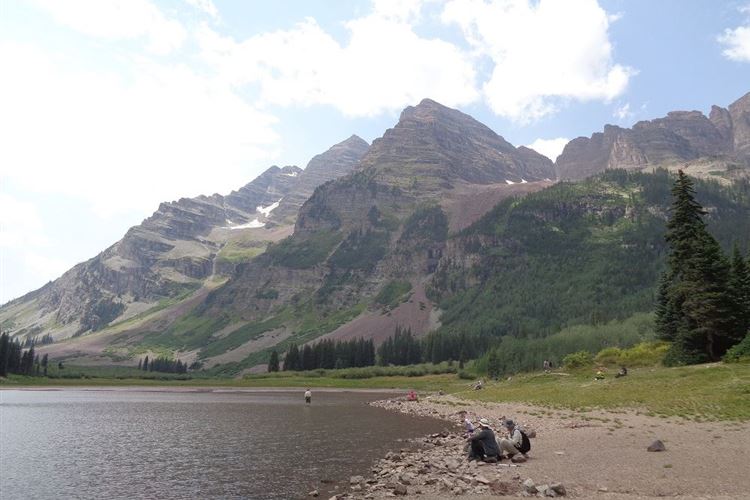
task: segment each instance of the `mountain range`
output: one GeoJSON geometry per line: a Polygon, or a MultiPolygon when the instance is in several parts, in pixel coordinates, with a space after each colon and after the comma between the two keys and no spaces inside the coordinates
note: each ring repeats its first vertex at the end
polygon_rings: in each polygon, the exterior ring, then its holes
{"type": "Polygon", "coordinates": [[[626,128],[607,125],[602,133],[570,141],[555,163],[531,149],[514,146],[472,117],[428,99],[403,111],[398,122],[370,145],[355,135],[311,159],[304,170],[294,166],[271,167],[247,185],[227,195],[202,196],[161,204],[156,212],[99,255],[75,266],[54,282],[0,307],[0,325],[22,340],[50,334],[56,342],[41,348],[53,357],[80,363],[135,364],[145,354],[169,353],[225,374],[262,368],[270,349],[324,337],[344,339],[362,336],[382,341],[399,325],[415,332],[477,330],[469,319],[486,316],[480,308],[498,311],[482,328],[497,335],[527,331],[548,332],[595,315],[611,318],[607,306],[622,302],[624,311],[648,310],[662,252],[661,235],[668,205],[668,177],[653,170],[682,168],[692,175],[720,182],[707,184],[716,228],[731,224],[742,245],[750,241],[747,206],[734,187],[750,178],[750,97],[749,93],[726,108],[713,107],[708,117],[697,111],[679,111],[626,128]],[[551,300],[564,290],[606,279],[614,265],[643,264],[614,291],[605,285],[582,303],[551,300]],[[533,291],[544,275],[560,283],[535,298],[533,291]],[[584,284],[569,280],[578,265],[591,279],[584,284]],[[621,179],[621,169],[636,171],[621,179]],[[566,268],[562,276],[546,271],[566,268]],[[544,303],[558,304],[544,312],[544,303]]]}

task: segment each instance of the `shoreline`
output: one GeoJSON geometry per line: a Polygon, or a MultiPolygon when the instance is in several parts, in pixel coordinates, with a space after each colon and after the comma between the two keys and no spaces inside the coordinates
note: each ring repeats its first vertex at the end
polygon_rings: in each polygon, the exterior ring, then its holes
{"type": "MultiPolygon", "coordinates": [[[[227,385],[203,386],[181,386],[155,385],[114,385],[110,386],[102,385],[62,385],[56,386],[52,385],[40,386],[31,385],[27,386],[0,386],[0,394],[4,391],[88,391],[115,392],[163,392],[186,393],[256,393],[281,392],[285,393],[304,392],[307,387],[290,387],[286,386],[280,387],[244,387],[227,385]]],[[[379,388],[350,388],[328,387],[313,387],[313,392],[324,393],[350,393],[395,394],[405,393],[407,389],[379,388]]]]}
{"type": "Polygon", "coordinates": [[[431,395],[414,402],[399,397],[375,401],[371,405],[410,415],[437,418],[450,423],[453,430],[410,440],[418,449],[397,449],[375,461],[368,474],[350,478],[349,492],[336,494],[335,499],[364,499],[403,496],[418,498],[452,498],[483,499],[496,497],[563,496],[550,488],[554,485],[569,498],[601,498],[617,500],[633,500],[668,496],[686,499],[702,498],[719,500],[747,498],[750,494],[750,480],[745,471],[750,452],[750,423],[730,422],[694,423],[678,417],[651,417],[635,410],[595,410],[581,411],[548,408],[520,403],[488,403],[463,399],[448,395],[431,395]],[[458,410],[466,410],[473,423],[482,417],[489,419],[493,429],[499,429],[503,417],[511,418],[534,436],[528,461],[516,464],[506,460],[496,464],[468,462],[457,414],[458,410]],[[646,448],[657,439],[664,441],[666,451],[650,453],[646,448]]]}

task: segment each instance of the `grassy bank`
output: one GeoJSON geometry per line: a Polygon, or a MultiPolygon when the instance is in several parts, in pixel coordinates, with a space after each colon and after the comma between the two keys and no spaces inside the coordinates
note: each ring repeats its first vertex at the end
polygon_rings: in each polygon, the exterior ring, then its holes
{"type": "Polygon", "coordinates": [[[521,402],[550,407],[559,407],[579,410],[594,409],[617,409],[632,408],[649,414],[669,416],[680,416],[698,421],[715,419],[728,420],[750,420],[750,362],[736,363],[719,363],[673,368],[656,367],[632,369],[627,377],[616,379],[612,370],[600,381],[595,381],[591,370],[560,374],[527,374],[514,377],[509,381],[494,382],[487,384],[484,390],[466,392],[459,395],[465,398],[491,402],[521,402]]]}
{"type": "Polygon", "coordinates": [[[100,377],[47,379],[40,377],[12,376],[0,383],[0,388],[58,386],[140,386],[185,387],[290,388],[395,389],[434,392],[439,390],[470,400],[493,402],[516,402],[542,406],[579,410],[602,409],[613,410],[632,409],[654,415],[679,416],[698,421],[714,419],[745,421],[750,419],[750,362],[722,363],[673,368],[655,367],[633,368],[627,377],[615,379],[613,369],[603,381],[594,381],[592,369],[552,374],[535,373],[518,375],[508,380],[487,383],[482,391],[471,391],[471,381],[462,379],[452,373],[437,373],[415,376],[385,371],[384,375],[367,378],[342,377],[342,373],[316,372],[265,374],[238,379],[217,378],[157,379],[100,377]]]}

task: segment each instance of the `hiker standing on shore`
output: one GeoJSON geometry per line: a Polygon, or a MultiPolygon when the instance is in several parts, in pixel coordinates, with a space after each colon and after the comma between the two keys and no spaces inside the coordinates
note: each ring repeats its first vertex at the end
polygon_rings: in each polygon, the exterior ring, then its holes
{"type": "Polygon", "coordinates": [[[311,390],[309,388],[305,391],[304,396],[306,405],[307,404],[311,404],[311,400],[312,396],[311,390]]]}

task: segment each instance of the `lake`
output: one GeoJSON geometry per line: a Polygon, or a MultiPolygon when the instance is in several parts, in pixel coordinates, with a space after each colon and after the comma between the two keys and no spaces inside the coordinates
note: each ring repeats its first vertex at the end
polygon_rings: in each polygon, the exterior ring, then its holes
{"type": "MultiPolygon", "coordinates": [[[[438,420],[408,416],[369,406],[368,401],[386,398],[393,394],[313,391],[313,404],[304,405],[302,391],[222,390],[115,389],[0,391],[0,495],[3,499],[56,498],[260,498],[304,498],[309,490],[333,491],[334,484],[320,481],[346,481],[352,474],[366,474],[375,459],[406,445],[397,441],[443,430],[447,425],[438,420]]],[[[337,491],[347,491],[345,483],[337,491]]]]}

